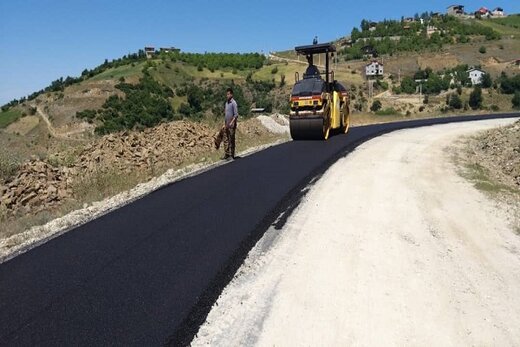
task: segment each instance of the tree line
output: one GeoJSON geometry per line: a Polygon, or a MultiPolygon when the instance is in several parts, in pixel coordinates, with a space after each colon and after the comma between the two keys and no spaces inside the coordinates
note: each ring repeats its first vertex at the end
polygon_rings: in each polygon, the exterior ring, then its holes
{"type": "Polygon", "coordinates": [[[240,70],[249,69],[259,69],[266,63],[266,57],[258,53],[190,53],[181,52],[173,51],[175,52],[160,53],[160,56],[169,57],[172,62],[179,61],[202,68],[207,68],[212,71],[228,68],[240,70]]]}
{"type": "MultiPolygon", "coordinates": [[[[260,69],[264,64],[266,59],[263,55],[256,53],[206,53],[202,54],[198,53],[187,53],[178,51],[165,53],[166,52],[157,53],[156,57],[164,59],[168,58],[172,61],[181,61],[201,68],[205,67],[213,71],[219,69],[229,68],[241,70],[248,69],[260,69]]],[[[93,77],[109,69],[131,64],[135,64],[147,60],[144,50],[140,49],[137,53],[131,53],[120,58],[111,60],[106,59],[102,64],[92,69],[84,69],[79,77],[73,77],[59,78],[51,82],[50,85],[25,97],[18,99],[14,99],[2,106],[2,110],[6,110],[21,103],[35,99],[38,96],[47,92],[57,92],[62,91],[67,87],[71,85],[93,77]]]]}

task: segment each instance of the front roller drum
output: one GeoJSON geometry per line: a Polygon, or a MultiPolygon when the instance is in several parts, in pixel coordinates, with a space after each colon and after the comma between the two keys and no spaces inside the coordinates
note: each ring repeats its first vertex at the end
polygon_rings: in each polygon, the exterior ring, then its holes
{"type": "Polygon", "coordinates": [[[328,139],[329,127],[324,125],[324,119],[321,117],[317,118],[302,118],[290,119],[290,130],[291,136],[293,140],[323,140],[328,139]]]}

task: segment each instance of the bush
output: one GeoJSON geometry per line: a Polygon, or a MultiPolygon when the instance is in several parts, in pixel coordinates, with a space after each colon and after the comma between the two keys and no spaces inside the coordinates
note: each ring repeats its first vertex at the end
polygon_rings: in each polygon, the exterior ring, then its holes
{"type": "Polygon", "coordinates": [[[512,105],[514,109],[520,109],[520,91],[516,91],[514,96],[512,100],[512,105]]]}
{"type": "Polygon", "coordinates": [[[395,115],[399,114],[394,108],[390,107],[391,108],[387,108],[376,112],[375,111],[376,115],[383,115],[381,116],[390,115],[395,115]]]}
{"type": "Polygon", "coordinates": [[[278,67],[276,66],[271,70],[271,74],[276,74],[278,71],[278,67]]]}
{"type": "Polygon", "coordinates": [[[474,90],[471,92],[469,100],[469,105],[473,110],[480,109],[482,106],[483,97],[482,96],[482,90],[480,86],[475,86],[474,90]]]}
{"type": "Polygon", "coordinates": [[[512,77],[509,78],[505,73],[502,73],[501,77],[499,78],[500,86],[501,91],[505,94],[513,94],[517,91],[520,91],[520,75],[516,75],[512,77]]]}
{"type": "Polygon", "coordinates": [[[0,155],[0,179],[6,180],[10,178],[16,174],[19,169],[21,165],[20,160],[13,155],[7,152],[3,153],[3,151],[0,155]]]}
{"type": "Polygon", "coordinates": [[[452,94],[449,101],[449,106],[455,109],[461,109],[463,106],[462,101],[458,94],[452,94]]]}
{"type": "Polygon", "coordinates": [[[493,83],[492,79],[489,73],[485,73],[481,78],[481,83],[482,88],[488,88],[492,87],[493,83]]]}
{"type": "Polygon", "coordinates": [[[380,110],[382,107],[382,105],[380,101],[379,100],[375,100],[372,104],[370,108],[370,109],[372,112],[376,112],[380,110]]]}
{"type": "Polygon", "coordinates": [[[412,78],[407,76],[402,79],[400,89],[402,93],[409,94],[414,94],[416,91],[416,82],[412,78]]]}
{"type": "Polygon", "coordinates": [[[377,85],[382,89],[386,91],[389,87],[388,83],[379,79],[377,81],[377,85]]]}
{"type": "Polygon", "coordinates": [[[181,103],[177,111],[182,115],[186,117],[188,117],[191,115],[192,111],[189,105],[185,103],[181,103]]]}
{"type": "Polygon", "coordinates": [[[485,54],[486,52],[487,51],[485,46],[481,46],[479,49],[479,51],[481,54],[485,54]]]}

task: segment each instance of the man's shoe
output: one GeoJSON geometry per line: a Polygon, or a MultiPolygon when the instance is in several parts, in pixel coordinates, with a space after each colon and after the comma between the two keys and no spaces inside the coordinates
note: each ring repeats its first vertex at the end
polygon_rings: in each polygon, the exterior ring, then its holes
{"type": "Polygon", "coordinates": [[[228,155],[224,155],[221,159],[222,160],[231,160],[232,158],[232,157],[228,155]]]}

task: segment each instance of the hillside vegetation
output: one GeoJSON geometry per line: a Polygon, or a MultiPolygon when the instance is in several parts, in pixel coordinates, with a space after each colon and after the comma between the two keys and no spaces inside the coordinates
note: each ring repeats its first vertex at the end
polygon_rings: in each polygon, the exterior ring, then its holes
{"type": "Polygon", "coordinates": [[[475,22],[461,20],[452,16],[442,16],[432,17],[428,12],[410,22],[394,20],[387,20],[371,24],[368,20],[363,20],[359,29],[354,27],[351,33],[352,47],[345,48],[341,53],[346,60],[359,59],[365,55],[364,48],[369,44],[377,55],[388,54],[392,55],[398,52],[414,51],[419,52],[426,50],[437,51],[446,45],[456,43],[467,43],[471,41],[473,36],[480,36],[489,41],[501,39],[501,34],[492,28],[475,22]]]}

